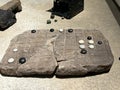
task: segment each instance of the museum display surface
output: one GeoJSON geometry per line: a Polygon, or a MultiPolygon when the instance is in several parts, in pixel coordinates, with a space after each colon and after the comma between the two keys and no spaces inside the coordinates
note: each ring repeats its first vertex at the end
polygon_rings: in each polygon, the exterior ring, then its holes
{"type": "MultiPolygon", "coordinates": [[[[1,81],[0,89],[3,90],[67,90],[65,89],[72,90],[111,90],[120,89],[119,85],[120,81],[120,71],[119,73],[120,65],[120,27],[116,20],[119,20],[116,18],[115,20],[113,13],[109,7],[109,3],[104,0],[43,0],[0,0],[0,4],[1,12],[0,20],[3,20],[0,24],[3,28],[0,32],[0,41],[1,45],[0,50],[0,83],[1,81]],[[54,10],[54,12],[49,10],[54,10]]],[[[119,0],[113,0],[117,6],[117,8],[119,4],[119,0]]],[[[109,0],[110,3],[112,0],[109,0]]]]}

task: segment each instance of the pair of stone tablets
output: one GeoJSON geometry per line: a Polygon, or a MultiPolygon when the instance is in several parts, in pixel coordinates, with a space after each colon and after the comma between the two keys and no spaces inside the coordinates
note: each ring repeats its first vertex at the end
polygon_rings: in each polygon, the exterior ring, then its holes
{"type": "Polygon", "coordinates": [[[55,30],[52,32],[49,30],[37,30],[27,31],[15,37],[11,42],[4,56],[0,65],[0,72],[2,75],[13,76],[47,76],[52,76],[54,75],[63,77],[68,76],[85,76],[92,73],[93,75],[95,74],[104,73],[109,71],[113,63],[114,59],[108,42],[101,32],[100,32],[96,30],[84,30],[78,29],[72,30],[74,29],[71,29],[67,30],[63,30],[59,31],[55,30]],[[88,47],[84,49],[80,49],[79,45],[79,40],[84,40],[84,44],[85,46],[89,46],[88,40],[87,37],[90,36],[93,38],[95,47],[92,49],[88,47]]]}

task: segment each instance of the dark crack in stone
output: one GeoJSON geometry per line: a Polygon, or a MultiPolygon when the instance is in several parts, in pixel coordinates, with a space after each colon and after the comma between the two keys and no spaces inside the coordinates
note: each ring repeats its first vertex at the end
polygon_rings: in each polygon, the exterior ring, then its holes
{"type": "Polygon", "coordinates": [[[99,31],[95,30],[74,30],[74,32],[69,34],[68,30],[64,30],[61,34],[60,32],[56,30],[52,33],[48,30],[36,30],[37,33],[32,34],[31,31],[27,31],[17,36],[12,40],[10,45],[5,54],[0,65],[0,72],[2,75],[13,76],[40,76],[51,76],[56,75],[57,77],[76,76],[85,76],[89,74],[95,75],[96,74],[105,73],[109,71],[113,63],[114,59],[108,42],[103,35],[99,31]],[[81,49],[79,47],[79,40],[82,40],[80,39],[85,40],[85,46],[86,46],[85,50],[87,50],[87,54],[82,54],[80,53],[81,49]],[[91,49],[88,48],[89,44],[87,38],[90,34],[92,36],[95,43],[94,43],[95,48],[91,49]],[[23,57],[25,58],[25,62],[19,63],[20,58],[21,58],[23,57]],[[9,58],[13,58],[15,61],[11,63],[8,63],[9,58]],[[101,45],[98,44],[98,41],[102,41],[101,45]]]}

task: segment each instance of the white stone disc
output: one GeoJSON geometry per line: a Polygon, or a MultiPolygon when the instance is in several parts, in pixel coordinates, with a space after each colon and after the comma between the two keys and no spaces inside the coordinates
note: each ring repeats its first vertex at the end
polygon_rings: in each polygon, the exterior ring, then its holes
{"type": "Polygon", "coordinates": [[[89,40],[88,43],[90,44],[94,44],[94,41],[93,40],[89,40]]]}
{"type": "Polygon", "coordinates": [[[90,50],[91,49],[94,49],[96,47],[93,45],[89,45],[90,50]]]}
{"type": "Polygon", "coordinates": [[[61,32],[63,32],[63,29],[58,30],[61,32]]]}
{"type": "Polygon", "coordinates": [[[79,44],[84,44],[86,42],[83,40],[79,40],[79,44]]]}
{"type": "Polygon", "coordinates": [[[79,46],[81,49],[85,49],[85,45],[81,45],[79,46]]]}
{"type": "Polygon", "coordinates": [[[19,50],[15,48],[15,49],[12,50],[15,52],[17,52],[19,50]]]}
{"type": "Polygon", "coordinates": [[[14,62],[14,59],[12,58],[11,57],[8,61],[8,63],[10,63],[14,62]]]}

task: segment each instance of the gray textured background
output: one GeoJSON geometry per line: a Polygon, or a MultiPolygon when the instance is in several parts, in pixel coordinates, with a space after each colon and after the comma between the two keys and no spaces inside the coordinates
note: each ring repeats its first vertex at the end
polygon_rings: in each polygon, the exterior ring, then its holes
{"type": "MultiPolygon", "coordinates": [[[[120,27],[117,23],[110,10],[105,0],[85,0],[85,10],[71,20],[61,20],[61,18],[57,17],[55,18],[59,21],[56,23],[53,22],[50,26],[46,24],[46,20],[50,18],[50,13],[45,11],[46,10],[50,9],[52,6],[52,1],[54,0],[21,0],[23,8],[23,11],[17,14],[17,23],[5,31],[4,32],[0,32],[0,59],[0,61],[5,53],[5,52],[9,45],[11,39],[15,36],[27,30],[36,29],[45,29],[54,28],[58,29],[63,28],[72,28],[91,29],[96,29],[101,31],[106,37],[109,41],[115,60],[112,68],[110,72],[109,73],[100,75],[82,78],[70,78],[66,79],[52,78],[22,78],[8,77],[0,76],[0,90],[67,90],[65,89],[72,90],[120,90],[120,60],[119,62],[118,58],[120,55],[120,27]]],[[[1,6],[10,0],[0,0],[0,6],[1,6]]]]}

